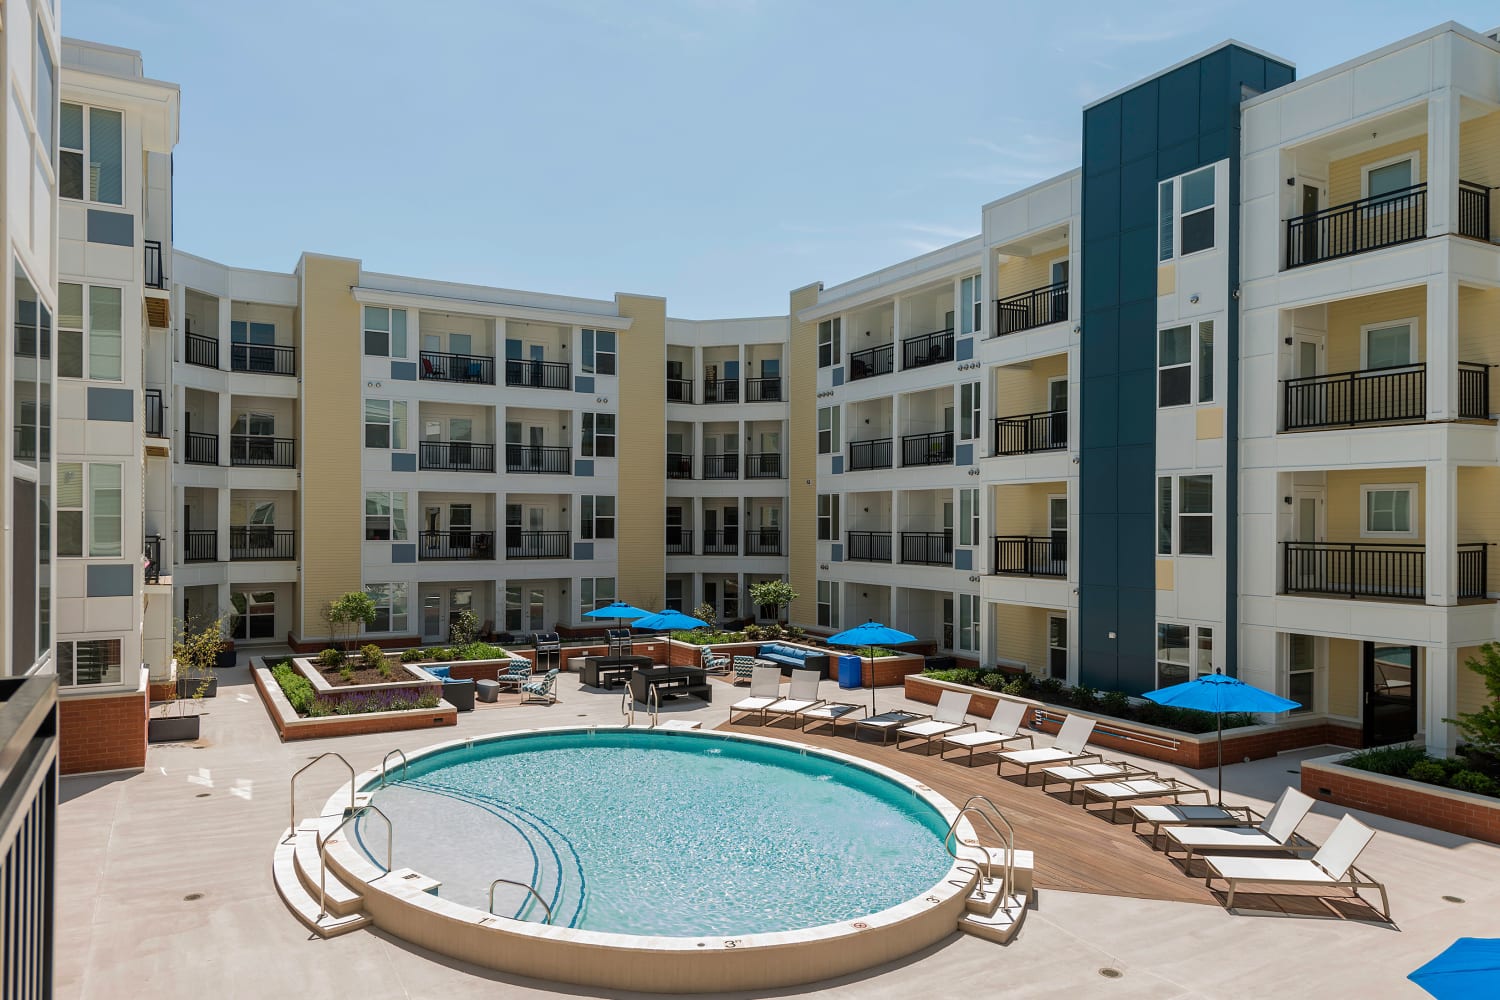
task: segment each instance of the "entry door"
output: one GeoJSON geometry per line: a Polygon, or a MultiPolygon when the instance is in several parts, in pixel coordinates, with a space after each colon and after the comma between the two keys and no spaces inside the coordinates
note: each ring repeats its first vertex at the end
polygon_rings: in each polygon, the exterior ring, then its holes
{"type": "Polygon", "coordinates": [[[1067,619],[1063,616],[1051,615],[1048,619],[1048,645],[1049,673],[1052,678],[1064,681],[1067,679],[1067,619]]]}
{"type": "Polygon", "coordinates": [[[1065,496],[1050,496],[1048,500],[1048,511],[1050,535],[1050,550],[1049,554],[1051,569],[1054,573],[1060,572],[1065,575],[1068,549],[1067,529],[1068,521],[1067,501],[1065,496]]]}
{"type": "Polygon", "coordinates": [[[1336,420],[1336,410],[1347,410],[1348,398],[1334,399],[1333,394],[1337,391],[1334,386],[1304,381],[1323,373],[1324,341],[1321,333],[1293,329],[1292,378],[1296,380],[1286,389],[1286,426],[1290,428],[1322,426],[1336,420]]]}
{"type": "Polygon", "coordinates": [[[1301,186],[1300,201],[1302,219],[1301,255],[1300,260],[1303,264],[1317,259],[1319,246],[1318,227],[1315,219],[1321,200],[1321,188],[1316,184],[1303,182],[1301,186]]]}
{"type": "Polygon", "coordinates": [[[711,546],[719,545],[718,530],[718,509],[705,507],[703,511],[703,525],[704,537],[703,542],[705,555],[711,551],[711,546]]]}
{"type": "MultiPolygon", "coordinates": [[[[1287,571],[1292,574],[1299,588],[1312,589],[1317,581],[1322,557],[1311,546],[1324,540],[1324,526],[1323,522],[1324,506],[1322,490],[1314,488],[1295,488],[1293,492],[1294,515],[1293,541],[1304,544],[1294,547],[1287,571]]],[[[1348,582],[1329,580],[1323,586],[1329,587],[1348,582]]]]}
{"type": "Polygon", "coordinates": [[[1363,645],[1365,703],[1363,720],[1365,746],[1373,747],[1410,740],[1417,732],[1417,716],[1416,689],[1418,648],[1414,646],[1398,646],[1366,641],[1363,645]]]}
{"type": "Polygon", "coordinates": [[[1066,376],[1049,379],[1048,386],[1048,410],[1051,415],[1049,419],[1048,440],[1049,445],[1056,448],[1065,447],[1067,443],[1068,415],[1068,384],[1066,376]]]}
{"type": "Polygon", "coordinates": [[[516,555],[520,552],[522,540],[523,522],[523,508],[521,504],[507,503],[505,509],[505,522],[506,546],[509,554],[516,555]]]}
{"type": "Polygon", "coordinates": [[[547,630],[545,607],[545,589],[537,587],[533,587],[528,590],[527,617],[527,630],[534,632],[547,630]]]}
{"type": "Polygon", "coordinates": [[[441,641],[446,638],[446,630],[444,624],[442,592],[434,589],[424,589],[421,593],[422,611],[422,634],[424,639],[441,641]]]}
{"type": "Polygon", "coordinates": [[[679,548],[682,544],[683,508],[679,505],[666,507],[665,514],[666,544],[669,549],[679,548]]]}

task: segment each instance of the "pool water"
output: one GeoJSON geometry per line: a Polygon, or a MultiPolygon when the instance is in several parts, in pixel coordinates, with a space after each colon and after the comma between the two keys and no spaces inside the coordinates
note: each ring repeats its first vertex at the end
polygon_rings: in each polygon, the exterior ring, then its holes
{"type": "MultiPolygon", "coordinates": [[[[579,731],[509,738],[439,753],[413,762],[404,779],[374,792],[373,800],[395,826],[395,863],[441,881],[440,896],[485,910],[492,879],[504,878],[535,885],[552,910],[554,924],[610,932],[674,937],[727,936],[802,928],[857,919],[920,896],[943,878],[952,862],[941,841],[947,827],[938,811],[900,785],[860,767],[786,748],[712,735],[579,731]]],[[[540,922],[543,913],[526,891],[502,884],[496,891],[494,912],[540,922]]],[[[379,817],[367,813],[357,822],[358,841],[368,855],[383,862],[384,830],[379,817]]]]}

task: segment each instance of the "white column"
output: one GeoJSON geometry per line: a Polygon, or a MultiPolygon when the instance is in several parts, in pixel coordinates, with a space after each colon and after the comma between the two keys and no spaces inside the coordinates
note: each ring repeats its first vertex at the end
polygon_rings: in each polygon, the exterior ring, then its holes
{"type": "Polygon", "coordinates": [[[905,407],[903,393],[897,392],[892,395],[891,417],[892,463],[893,469],[902,467],[901,437],[907,430],[903,421],[905,407]]]}
{"type": "Polygon", "coordinates": [[[1445,461],[1428,462],[1425,467],[1426,488],[1424,499],[1426,598],[1426,604],[1438,606],[1453,606],[1457,604],[1457,577],[1456,538],[1458,493],[1456,465],[1445,461]]]}
{"type": "Polygon", "coordinates": [[[1459,171],[1460,102],[1451,88],[1435,91],[1428,101],[1428,145],[1426,165],[1427,235],[1433,236],[1458,232],[1458,193],[1459,171]]]}
{"type": "Polygon", "coordinates": [[[1426,365],[1426,411],[1428,421],[1451,421],[1457,419],[1459,394],[1458,387],[1458,285],[1444,272],[1429,279],[1426,288],[1425,340],[1427,354],[1421,359],[1426,365]]]}
{"type": "Polygon", "coordinates": [[[901,562],[900,545],[901,532],[906,526],[906,510],[908,505],[902,491],[898,490],[892,492],[891,515],[891,530],[892,560],[897,563],[901,562]]]}
{"type": "Polygon", "coordinates": [[[216,395],[217,417],[216,431],[218,438],[218,465],[227,466],[231,464],[231,433],[233,422],[233,412],[232,393],[224,392],[216,395]]]}
{"type": "MultiPolygon", "coordinates": [[[[226,488],[216,490],[216,523],[218,554],[219,561],[228,562],[231,557],[230,549],[231,505],[231,491],[226,488]]],[[[225,447],[221,442],[221,448],[225,447]]]]}
{"type": "Polygon", "coordinates": [[[218,354],[221,368],[228,370],[232,369],[231,347],[231,334],[230,330],[232,299],[220,296],[217,309],[218,329],[212,332],[212,336],[216,337],[219,343],[218,354]]]}
{"type": "Polygon", "coordinates": [[[1456,647],[1435,646],[1423,648],[1422,702],[1424,711],[1423,727],[1427,751],[1434,757],[1449,757],[1454,752],[1456,741],[1456,728],[1442,720],[1456,716],[1458,673],[1461,668],[1456,647]]]}

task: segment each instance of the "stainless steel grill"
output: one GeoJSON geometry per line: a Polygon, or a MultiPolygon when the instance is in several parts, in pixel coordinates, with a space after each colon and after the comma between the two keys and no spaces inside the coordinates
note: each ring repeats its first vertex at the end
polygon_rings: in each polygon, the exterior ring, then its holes
{"type": "Polygon", "coordinates": [[[561,642],[560,635],[556,632],[536,632],[532,637],[535,648],[537,670],[560,669],[561,651],[561,642]]]}
{"type": "Polygon", "coordinates": [[[606,630],[606,634],[608,645],[608,657],[612,659],[633,655],[633,642],[631,628],[611,628],[606,630]]]}

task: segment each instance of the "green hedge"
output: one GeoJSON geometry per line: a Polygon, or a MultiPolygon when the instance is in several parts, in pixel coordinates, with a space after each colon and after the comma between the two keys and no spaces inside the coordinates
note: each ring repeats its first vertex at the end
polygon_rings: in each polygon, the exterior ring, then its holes
{"type": "Polygon", "coordinates": [[[272,667],[272,674],[295,711],[300,715],[306,715],[316,699],[316,693],[310,681],[304,676],[295,670],[290,661],[286,660],[272,667]]]}
{"type": "Polygon", "coordinates": [[[1342,765],[1374,773],[1402,778],[1492,797],[1500,797],[1500,767],[1486,754],[1462,750],[1459,755],[1451,758],[1432,758],[1422,746],[1408,744],[1368,749],[1355,752],[1341,761],[1342,765]]]}

